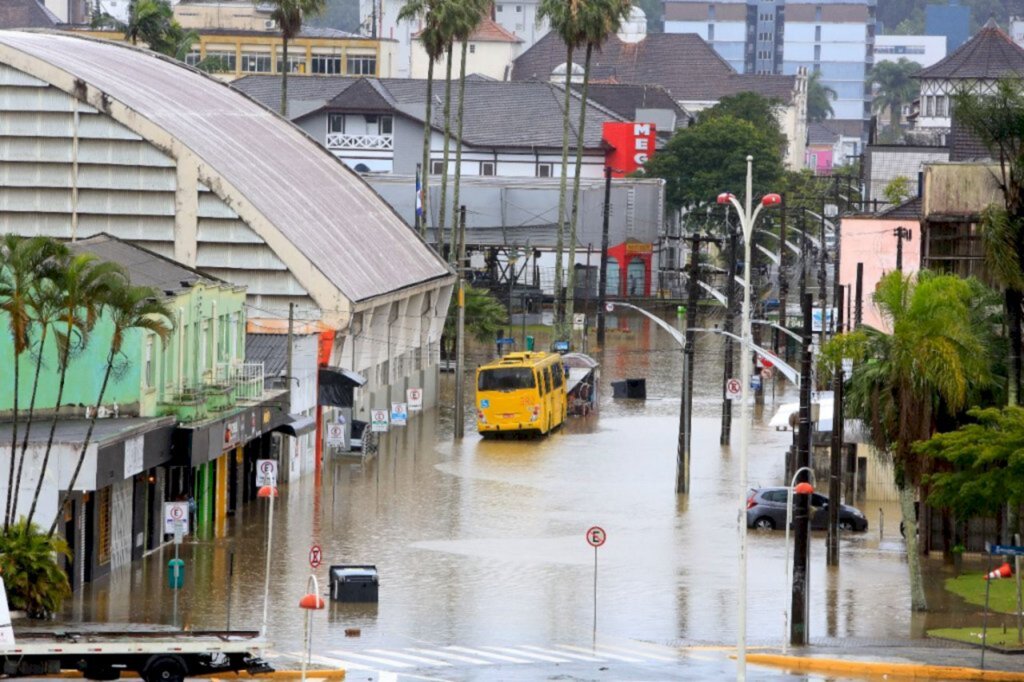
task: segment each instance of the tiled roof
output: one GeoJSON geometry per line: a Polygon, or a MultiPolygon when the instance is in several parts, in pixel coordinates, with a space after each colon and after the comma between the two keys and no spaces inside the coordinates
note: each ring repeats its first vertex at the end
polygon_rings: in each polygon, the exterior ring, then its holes
{"type": "Polygon", "coordinates": [[[948,140],[950,152],[950,161],[968,161],[983,160],[992,158],[992,153],[974,133],[959,122],[955,115],[952,119],[951,131],[948,140]]]}
{"type": "Polygon", "coordinates": [[[136,286],[150,286],[168,295],[190,288],[194,284],[201,281],[223,284],[221,280],[189,267],[144,248],[121,240],[104,232],[95,236],[69,243],[68,247],[75,253],[91,253],[101,260],[119,264],[125,268],[132,284],[136,286]]]}
{"type": "Polygon", "coordinates": [[[284,375],[287,365],[287,352],[288,338],[287,334],[246,333],[245,362],[262,362],[264,366],[264,375],[268,380],[284,375]]]}
{"type": "Polygon", "coordinates": [[[501,26],[485,15],[468,39],[472,42],[496,42],[519,43],[524,42],[518,37],[501,26]]]}
{"type": "Polygon", "coordinates": [[[914,197],[879,213],[877,217],[891,219],[920,220],[923,204],[921,197],[914,197]]]}
{"type": "Polygon", "coordinates": [[[920,79],[995,79],[1009,75],[1024,75],[1024,49],[1018,45],[991,19],[978,33],[952,53],[932,66],[920,70],[914,77],[920,79]]]}
{"type": "Polygon", "coordinates": [[[397,103],[376,79],[359,78],[332,99],[327,105],[334,110],[367,113],[386,113],[396,109],[397,103]]]}
{"type": "MultiPolygon", "coordinates": [[[[679,121],[685,120],[687,113],[664,88],[658,85],[602,84],[590,84],[588,88],[588,99],[601,105],[628,120],[636,120],[636,110],[641,109],[668,109],[674,111],[679,121]]],[[[574,85],[574,90],[580,91],[581,86],[574,85]]]]}
{"type": "MultiPolygon", "coordinates": [[[[591,83],[653,84],[663,87],[678,101],[716,101],[724,96],[750,91],[779,99],[787,104],[791,100],[795,83],[795,76],[740,75],[697,34],[653,33],[637,43],[624,42],[613,34],[603,47],[592,54],[591,83]]],[[[514,61],[511,80],[548,81],[554,68],[565,63],[566,49],[564,43],[555,33],[549,32],[514,61]]],[[[573,62],[582,66],[585,60],[585,50],[579,49],[573,53],[573,62]]]]}
{"type": "Polygon", "coordinates": [[[37,0],[0,0],[0,29],[27,28],[52,28],[60,23],[60,19],[37,0]]]}
{"type": "Polygon", "coordinates": [[[821,122],[809,122],[807,130],[807,143],[810,145],[833,145],[839,138],[839,134],[821,122]]]}
{"type": "MultiPolygon", "coordinates": [[[[354,83],[357,79],[348,77],[324,75],[302,75],[288,78],[289,106],[289,118],[296,118],[300,113],[293,104],[300,102],[318,102],[321,106],[337,96],[341,92],[354,83]]],[[[251,75],[234,80],[229,85],[275,111],[280,111],[281,77],[276,75],[251,75]]],[[[310,111],[310,107],[302,107],[302,113],[310,111]]]]}

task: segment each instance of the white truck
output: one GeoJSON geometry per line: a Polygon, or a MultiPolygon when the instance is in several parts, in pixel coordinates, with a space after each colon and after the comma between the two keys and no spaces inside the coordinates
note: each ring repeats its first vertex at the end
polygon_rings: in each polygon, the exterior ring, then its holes
{"type": "Polygon", "coordinates": [[[245,670],[253,674],[273,671],[261,658],[266,642],[254,631],[117,631],[98,628],[94,630],[34,631],[23,632],[15,639],[3,581],[0,577],[0,657],[3,675],[10,677],[47,675],[66,670],[79,670],[89,680],[116,680],[122,671],[135,672],[148,682],[180,682],[187,676],[245,670]]]}

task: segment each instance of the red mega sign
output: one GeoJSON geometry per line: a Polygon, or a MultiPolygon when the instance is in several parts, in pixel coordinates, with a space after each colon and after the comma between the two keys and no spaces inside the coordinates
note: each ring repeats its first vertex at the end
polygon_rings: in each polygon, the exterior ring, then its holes
{"type": "Polygon", "coordinates": [[[606,164],[611,167],[613,177],[623,177],[637,170],[644,165],[655,149],[655,125],[651,123],[629,122],[604,122],[603,127],[603,139],[612,149],[606,153],[606,164]]]}

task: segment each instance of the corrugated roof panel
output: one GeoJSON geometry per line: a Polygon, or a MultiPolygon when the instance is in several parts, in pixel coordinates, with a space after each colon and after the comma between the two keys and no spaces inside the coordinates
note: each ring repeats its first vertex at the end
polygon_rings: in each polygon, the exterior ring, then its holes
{"type": "Polygon", "coordinates": [[[127,46],[65,35],[0,31],[0,44],[36,57],[92,85],[172,134],[230,183],[350,300],[359,301],[451,274],[446,264],[388,207],[365,182],[298,129],[226,85],[187,68],[127,46]]]}
{"type": "Polygon", "coordinates": [[[86,190],[80,189],[78,195],[78,212],[87,213],[143,216],[141,215],[173,216],[175,212],[174,195],[170,193],[144,192],[134,192],[130,191],[112,192],[106,189],[94,190],[86,190]]]}
{"type": "Polygon", "coordinates": [[[126,190],[174,192],[176,187],[176,177],[173,169],[148,167],[144,166],[126,167],[107,165],[80,164],[78,171],[78,188],[90,188],[112,190],[126,190]]]}
{"type": "Polygon", "coordinates": [[[212,242],[242,244],[262,244],[263,242],[257,234],[243,222],[237,219],[226,219],[204,218],[200,217],[198,225],[198,241],[203,242],[212,242]]]}
{"type": "Polygon", "coordinates": [[[38,87],[43,88],[48,87],[48,84],[16,69],[0,64],[0,84],[5,86],[10,85],[28,87],[38,87]]]}
{"type": "Polygon", "coordinates": [[[37,186],[65,188],[70,187],[71,183],[70,165],[15,163],[0,160],[0,185],[11,187],[33,187],[37,186]]]}
{"type": "MultiPolygon", "coordinates": [[[[79,140],[79,152],[78,159],[80,164],[108,164],[122,166],[131,166],[142,165],[160,167],[175,168],[175,161],[161,152],[152,145],[144,141],[116,140],[98,140],[86,138],[79,140]]],[[[69,151],[67,161],[71,161],[70,154],[71,139],[67,139],[65,143],[69,151]]]]}
{"type": "Polygon", "coordinates": [[[0,161],[24,162],[29,159],[38,163],[57,163],[62,162],[69,163],[71,159],[71,140],[15,138],[0,138],[0,161]]]}
{"type": "Polygon", "coordinates": [[[173,216],[152,216],[97,214],[99,215],[79,214],[78,235],[82,237],[104,232],[117,235],[121,238],[137,242],[146,242],[146,248],[156,249],[149,242],[166,242],[171,248],[170,253],[166,254],[161,251],[162,255],[173,256],[174,224],[173,216]]]}
{"type": "Polygon", "coordinates": [[[49,137],[66,138],[72,136],[72,124],[71,117],[64,113],[16,111],[18,112],[5,112],[4,116],[0,117],[0,135],[15,137],[49,137]]]}
{"type": "Polygon", "coordinates": [[[18,86],[16,87],[4,87],[0,92],[0,108],[9,111],[31,111],[72,112],[72,98],[66,94],[56,89],[18,86]]]}
{"type": "Polygon", "coordinates": [[[222,269],[246,269],[277,270],[286,271],[287,267],[274,253],[272,249],[263,244],[217,244],[200,242],[197,247],[197,267],[201,268],[216,267],[222,269]]]}
{"type": "Polygon", "coordinates": [[[0,210],[16,212],[69,212],[71,204],[71,193],[69,189],[48,189],[0,187],[0,210]]]}

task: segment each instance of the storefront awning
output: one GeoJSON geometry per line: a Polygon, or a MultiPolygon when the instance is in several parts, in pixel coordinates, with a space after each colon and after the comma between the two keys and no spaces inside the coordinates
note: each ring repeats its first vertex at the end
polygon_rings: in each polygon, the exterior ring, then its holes
{"type": "Polygon", "coordinates": [[[318,377],[319,381],[318,404],[327,406],[340,407],[353,407],[353,390],[366,384],[366,378],[356,372],[336,367],[320,367],[318,377]]]}
{"type": "Polygon", "coordinates": [[[276,426],[273,430],[291,436],[300,436],[315,430],[316,424],[316,418],[313,416],[308,416],[296,414],[289,414],[285,423],[276,426]]]}

